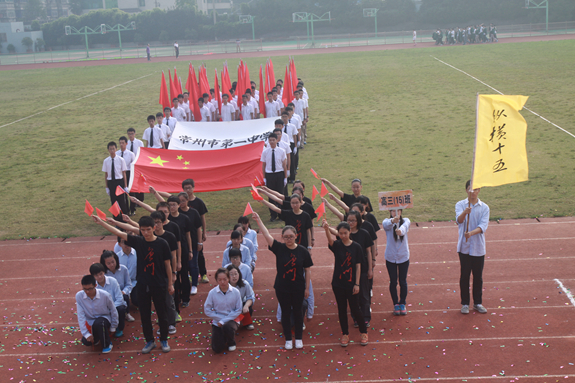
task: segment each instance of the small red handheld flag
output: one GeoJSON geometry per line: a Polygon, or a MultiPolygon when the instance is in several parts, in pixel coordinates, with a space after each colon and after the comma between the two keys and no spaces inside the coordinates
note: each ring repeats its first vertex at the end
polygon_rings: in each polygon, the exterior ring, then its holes
{"type": "Polygon", "coordinates": [[[115,192],[116,196],[120,196],[122,194],[126,193],[124,189],[119,185],[118,184],[115,192]]]}
{"type": "Polygon", "coordinates": [[[315,211],[315,212],[318,216],[317,221],[318,222],[325,213],[325,204],[323,201],[322,203],[315,211]]]}
{"type": "Polygon", "coordinates": [[[317,174],[313,169],[312,167],[310,170],[312,174],[313,174],[316,179],[320,179],[320,178],[317,174]]]}
{"type": "Polygon", "coordinates": [[[256,176],[254,184],[256,186],[265,186],[263,182],[258,179],[260,178],[256,176]]]}
{"type": "Polygon", "coordinates": [[[94,210],[94,209],[88,201],[86,199],[85,204],[85,208],[84,212],[88,215],[91,216],[93,214],[94,210]]]}
{"type": "Polygon", "coordinates": [[[116,201],[109,209],[113,216],[117,216],[121,214],[122,213],[120,207],[118,203],[118,201],[116,201]]]}
{"type": "Polygon", "coordinates": [[[314,186],[316,185],[313,185],[312,196],[312,201],[316,199],[314,198],[319,194],[320,194],[316,187],[314,186]]]}
{"type": "Polygon", "coordinates": [[[105,221],[107,218],[105,213],[100,210],[101,209],[96,208],[96,212],[98,217],[103,220],[105,221]]]}
{"type": "Polygon", "coordinates": [[[254,200],[261,201],[263,200],[263,196],[262,198],[261,195],[260,196],[257,190],[253,184],[251,184],[252,190],[250,191],[254,200]]]}
{"type": "Polygon", "coordinates": [[[245,210],[243,214],[243,216],[246,216],[253,213],[253,210],[250,203],[248,202],[246,206],[245,210]]]}
{"type": "Polygon", "coordinates": [[[321,189],[320,193],[321,197],[323,197],[329,193],[328,189],[326,187],[322,181],[321,189]]]}

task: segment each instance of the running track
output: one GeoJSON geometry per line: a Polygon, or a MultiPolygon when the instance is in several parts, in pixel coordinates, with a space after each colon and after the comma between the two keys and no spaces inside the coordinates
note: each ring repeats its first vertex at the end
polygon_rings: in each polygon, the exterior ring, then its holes
{"type": "MultiPolygon", "coordinates": [[[[5,241],[0,243],[0,307],[3,313],[0,362],[6,382],[63,382],[94,381],[98,378],[116,382],[139,381],[157,382],[174,381],[225,381],[234,379],[323,382],[461,381],[550,382],[575,379],[575,359],[573,354],[575,310],[566,292],[575,285],[575,218],[491,222],[487,234],[487,256],[484,275],[484,302],[489,314],[459,314],[459,266],[456,251],[457,226],[452,222],[413,224],[409,236],[411,255],[409,275],[408,316],[394,318],[387,289],[388,279],[382,264],[385,241],[381,236],[372,303],[373,317],[369,331],[370,343],[366,348],[354,343],[344,349],[338,343],[340,333],[334,299],[330,286],[332,259],[323,234],[316,228],[317,247],[313,252],[312,276],[316,300],[316,313],[304,332],[304,350],[284,351],[279,323],[275,320],[276,302],[272,286],[275,275],[273,254],[265,249],[263,236],[259,235],[260,251],[254,279],[258,298],[255,305],[256,330],[239,330],[237,351],[213,356],[209,346],[209,325],[202,313],[204,299],[213,283],[201,285],[189,308],[182,310],[183,322],[178,324],[178,333],[169,341],[173,351],[167,354],[156,351],[149,355],[140,355],[143,343],[138,313],[133,311],[137,321],[127,325],[122,341],[115,341],[112,354],[103,355],[80,344],[75,313],[74,295],[80,289],[79,280],[104,249],[112,249],[114,237],[5,241]],[[567,289],[560,289],[557,280],[567,289]]],[[[221,263],[221,254],[230,232],[209,233],[206,245],[209,274],[213,282],[213,272],[221,263]]],[[[359,341],[359,332],[351,328],[351,340],[359,341]]]]}

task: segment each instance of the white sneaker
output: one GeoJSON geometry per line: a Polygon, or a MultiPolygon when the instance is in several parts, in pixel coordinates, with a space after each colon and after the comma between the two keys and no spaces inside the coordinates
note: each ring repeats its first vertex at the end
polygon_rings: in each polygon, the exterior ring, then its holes
{"type": "Polygon", "coordinates": [[[245,327],[249,330],[254,330],[254,325],[252,324],[250,324],[245,327]]]}
{"type": "Polygon", "coordinates": [[[469,314],[469,305],[463,305],[461,309],[461,313],[464,314],[469,314]]]}
{"type": "Polygon", "coordinates": [[[295,343],[295,348],[298,349],[302,349],[303,347],[303,340],[297,340],[296,338],[295,343]]]}
{"type": "Polygon", "coordinates": [[[474,305],[474,310],[478,311],[480,313],[487,313],[487,309],[481,304],[476,304],[478,305],[474,305]]]}
{"type": "Polygon", "coordinates": [[[192,295],[196,295],[198,291],[196,286],[192,286],[191,289],[191,290],[190,294],[192,295]]]}
{"type": "Polygon", "coordinates": [[[236,346],[234,345],[235,346],[231,346],[227,349],[231,352],[236,350],[236,346]]]}
{"type": "Polygon", "coordinates": [[[289,340],[290,341],[286,341],[285,345],[285,349],[288,350],[292,350],[293,348],[293,341],[289,340]]]}
{"type": "Polygon", "coordinates": [[[130,322],[134,322],[135,320],[135,319],[131,314],[127,313],[126,313],[125,317],[126,321],[130,322]]]}

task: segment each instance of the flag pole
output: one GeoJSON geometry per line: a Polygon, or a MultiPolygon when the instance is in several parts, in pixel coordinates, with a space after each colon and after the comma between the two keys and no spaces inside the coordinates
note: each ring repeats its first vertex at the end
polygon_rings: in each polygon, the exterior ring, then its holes
{"type": "MultiPolygon", "coordinates": [[[[472,191],[473,189],[473,179],[475,164],[475,155],[477,147],[477,135],[478,129],[477,125],[478,121],[478,117],[479,97],[479,93],[476,93],[476,115],[475,134],[474,151],[473,155],[472,168],[470,182],[470,187],[472,191]]],[[[469,217],[466,217],[467,222],[466,223],[466,229],[465,233],[469,231],[469,217]]],[[[468,207],[471,207],[469,199],[468,200],[468,207]]],[[[467,239],[466,237],[466,241],[467,243],[467,239]]]]}

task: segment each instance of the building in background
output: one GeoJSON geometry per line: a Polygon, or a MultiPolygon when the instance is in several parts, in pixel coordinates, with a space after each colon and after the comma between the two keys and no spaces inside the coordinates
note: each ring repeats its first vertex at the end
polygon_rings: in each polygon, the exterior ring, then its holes
{"type": "Polygon", "coordinates": [[[17,53],[25,53],[28,49],[22,44],[22,40],[26,37],[30,37],[35,44],[30,48],[35,51],[36,47],[36,41],[38,38],[43,39],[43,31],[35,31],[25,30],[23,22],[9,22],[7,23],[0,23],[0,43],[2,46],[2,53],[8,53],[8,45],[12,44],[15,48],[17,53]]]}

